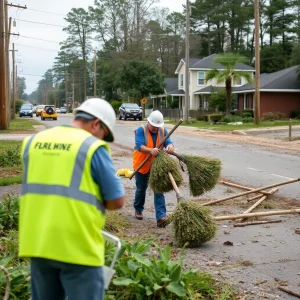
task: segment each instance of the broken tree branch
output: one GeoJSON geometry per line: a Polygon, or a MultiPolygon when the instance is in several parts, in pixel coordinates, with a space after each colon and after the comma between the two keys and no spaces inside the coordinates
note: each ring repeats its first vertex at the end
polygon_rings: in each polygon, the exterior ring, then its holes
{"type": "MultiPolygon", "coordinates": [[[[246,214],[251,212],[258,206],[266,199],[267,199],[267,196],[266,195],[262,197],[248,209],[244,212],[241,214],[246,214]]],[[[278,190],[278,188],[274,188],[270,190],[270,194],[272,194],[278,190]]],[[[241,221],[241,222],[245,220],[247,218],[243,218],[241,221]]]]}
{"type": "MultiPolygon", "coordinates": [[[[218,182],[226,185],[235,187],[250,191],[255,189],[250,187],[249,187],[233,183],[224,181],[223,182],[222,180],[218,182]]],[[[263,191],[258,192],[265,195],[270,195],[270,192],[262,190],[263,191]]]]}
{"type": "Polygon", "coordinates": [[[296,292],[286,288],[287,287],[279,286],[278,285],[278,289],[279,289],[287,293],[296,297],[300,298],[300,293],[296,292]]]}
{"type": "Polygon", "coordinates": [[[249,218],[252,217],[258,217],[276,215],[280,215],[291,214],[300,213],[300,209],[293,209],[289,210],[274,211],[264,212],[259,212],[243,214],[236,215],[218,216],[214,217],[214,220],[218,221],[227,220],[232,220],[239,219],[245,217],[249,218]]]}
{"type": "Polygon", "coordinates": [[[209,205],[221,202],[232,199],[250,194],[254,192],[258,192],[262,190],[265,190],[271,188],[296,182],[300,181],[300,178],[296,178],[291,180],[279,183],[270,185],[268,186],[262,187],[249,191],[232,196],[231,196],[217,200],[212,201],[201,204],[204,205],[202,206],[209,205]]]}
{"type": "Polygon", "coordinates": [[[258,225],[272,223],[279,223],[283,221],[281,220],[271,220],[269,221],[255,221],[251,222],[239,223],[234,224],[234,227],[243,227],[253,225],[258,225]]]}

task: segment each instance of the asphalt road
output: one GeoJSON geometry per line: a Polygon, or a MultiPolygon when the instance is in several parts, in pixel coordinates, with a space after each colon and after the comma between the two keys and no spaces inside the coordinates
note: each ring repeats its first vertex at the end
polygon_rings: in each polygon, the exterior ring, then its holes
{"type": "MultiPolygon", "coordinates": [[[[299,155],[288,151],[269,149],[258,146],[247,144],[235,144],[232,142],[216,139],[186,134],[175,133],[172,137],[173,142],[178,153],[182,153],[219,158],[222,162],[222,177],[240,184],[256,187],[265,186],[281,182],[300,177],[299,166],[300,168],[300,159],[299,155]]],[[[117,123],[115,133],[117,143],[129,147],[133,147],[134,143],[134,131],[142,122],[130,122],[125,122],[117,123]]],[[[300,183],[296,182],[279,188],[279,192],[277,194],[288,198],[300,200],[300,183]]],[[[48,120],[42,122],[47,126],[52,126],[70,124],[73,118],[69,113],[68,115],[59,115],[57,121],[48,120]]]]}

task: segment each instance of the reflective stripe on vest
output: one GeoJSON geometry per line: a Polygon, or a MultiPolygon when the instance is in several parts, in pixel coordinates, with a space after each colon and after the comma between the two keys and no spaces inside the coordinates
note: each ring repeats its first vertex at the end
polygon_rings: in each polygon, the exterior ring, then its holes
{"type": "Polygon", "coordinates": [[[81,180],[84,170],[84,166],[87,156],[88,151],[90,146],[98,139],[92,136],[85,139],[79,149],[76,159],[75,165],[73,170],[71,183],[68,187],[60,185],[52,185],[29,183],[27,181],[28,174],[29,156],[29,149],[32,142],[34,136],[32,136],[27,143],[24,150],[24,171],[23,176],[22,195],[26,195],[27,193],[47,195],[54,195],[72,198],[72,199],[84,202],[96,206],[98,210],[105,214],[105,208],[103,203],[98,200],[95,196],[86,192],[79,190],[81,180]]]}

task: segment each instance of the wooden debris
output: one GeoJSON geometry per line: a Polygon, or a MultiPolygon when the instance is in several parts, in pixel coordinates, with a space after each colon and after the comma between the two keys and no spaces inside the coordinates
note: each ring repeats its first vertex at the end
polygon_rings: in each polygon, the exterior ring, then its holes
{"type": "Polygon", "coordinates": [[[271,220],[269,221],[256,221],[250,222],[240,223],[234,224],[234,227],[243,227],[253,225],[258,225],[272,223],[280,223],[283,221],[281,220],[271,220]]]}
{"type": "Polygon", "coordinates": [[[282,215],[289,214],[300,213],[300,209],[292,209],[290,210],[273,211],[263,212],[259,212],[244,214],[235,215],[219,216],[214,217],[215,221],[232,220],[239,219],[243,217],[258,217],[276,215],[282,215]]]}
{"type": "Polygon", "coordinates": [[[296,297],[300,298],[300,293],[293,291],[285,287],[279,285],[278,288],[279,289],[287,293],[296,297]]]}
{"type": "MultiPolygon", "coordinates": [[[[266,198],[267,200],[267,196],[266,195],[262,197],[254,204],[248,209],[244,212],[242,213],[245,214],[252,212],[257,206],[259,206],[266,198]]],[[[278,190],[278,188],[274,188],[270,190],[271,195],[272,194],[278,190]]],[[[243,221],[247,218],[244,218],[240,221],[243,221]]]]}
{"type": "Polygon", "coordinates": [[[300,181],[300,178],[295,178],[297,179],[294,179],[279,183],[270,185],[268,186],[258,188],[250,191],[246,191],[246,192],[220,199],[204,203],[201,205],[209,205],[214,204],[228,200],[243,196],[250,194],[254,192],[260,192],[260,191],[275,187],[292,183],[300,181]]]}
{"type": "MultiPolygon", "coordinates": [[[[250,191],[255,189],[250,187],[249,187],[233,183],[224,181],[223,182],[222,180],[218,182],[226,185],[235,187],[250,191]]],[[[265,195],[270,195],[270,192],[262,190],[263,191],[258,192],[265,195]]]]}

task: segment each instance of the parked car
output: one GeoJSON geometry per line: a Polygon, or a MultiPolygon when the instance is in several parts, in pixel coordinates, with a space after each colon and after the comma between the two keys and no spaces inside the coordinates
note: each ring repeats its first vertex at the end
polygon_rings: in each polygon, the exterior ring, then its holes
{"type": "Polygon", "coordinates": [[[57,113],[54,105],[45,105],[45,106],[41,113],[41,120],[45,120],[47,118],[52,118],[53,120],[57,120],[57,113]]]}
{"type": "Polygon", "coordinates": [[[123,119],[126,120],[129,118],[132,118],[138,120],[142,120],[142,114],[143,112],[141,108],[135,103],[124,103],[120,106],[119,111],[119,120],[123,119]]]}
{"type": "Polygon", "coordinates": [[[62,113],[66,114],[67,112],[67,111],[66,107],[61,107],[60,109],[60,113],[62,113]]]}
{"type": "Polygon", "coordinates": [[[32,117],[33,117],[32,105],[28,104],[23,104],[20,109],[19,113],[19,117],[27,116],[32,117]]]}
{"type": "Polygon", "coordinates": [[[58,113],[61,113],[60,108],[56,108],[56,112],[58,113]]]}
{"type": "Polygon", "coordinates": [[[45,106],[46,105],[38,105],[36,109],[36,117],[40,116],[45,106]]]}

